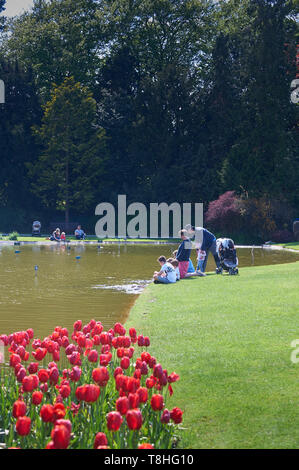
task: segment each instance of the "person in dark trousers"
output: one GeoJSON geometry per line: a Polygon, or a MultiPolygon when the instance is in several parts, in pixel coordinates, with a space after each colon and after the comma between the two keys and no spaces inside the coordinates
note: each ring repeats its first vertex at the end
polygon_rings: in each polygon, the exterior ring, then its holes
{"type": "Polygon", "coordinates": [[[192,245],[189,238],[187,236],[187,232],[185,229],[181,230],[180,230],[179,234],[181,238],[181,243],[179,246],[176,256],[176,258],[179,263],[180,278],[182,279],[185,278],[188,271],[190,255],[191,253],[191,247],[192,245]]]}
{"type": "Polygon", "coordinates": [[[205,251],[206,253],[205,259],[202,268],[202,272],[205,272],[206,267],[209,253],[210,252],[213,254],[216,266],[216,272],[217,274],[220,267],[220,259],[217,252],[217,248],[216,239],[215,235],[210,232],[206,229],[202,227],[195,227],[187,224],[186,229],[187,233],[191,238],[195,237],[195,244],[197,250],[205,251]]]}

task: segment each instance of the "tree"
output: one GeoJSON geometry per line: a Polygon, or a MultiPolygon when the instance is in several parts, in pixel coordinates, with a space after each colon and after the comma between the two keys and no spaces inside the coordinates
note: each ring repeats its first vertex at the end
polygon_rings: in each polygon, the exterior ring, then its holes
{"type": "MultiPolygon", "coordinates": [[[[0,0],[0,15],[1,13],[1,12],[5,10],[5,6],[6,0],[0,0]]],[[[3,25],[4,26],[5,19],[4,17],[0,17],[0,33],[3,29],[3,25]]]]}
{"type": "Polygon", "coordinates": [[[65,79],[60,86],[54,86],[51,95],[51,99],[45,104],[41,127],[35,129],[35,133],[41,146],[41,154],[36,164],[29,165],[30,175],[32,179],[32,187],[35,194],[40,197],[46,207],[51,207],[65,212],[65,220],[68,227],[70,209],[75,209],[79,211],[90,209],[95,200],[96,190],[100,183],[100,179],[103,173],[103,164],[105,157],[105,134],[103,130],[95,126],[96,108],[96,103],[87,87],[82,86],[71,77],[65,79]]]}
{"type": "Polygon", "coordinates": [[[11,58],[16,59],[25,67],[31,67],[35,75],[37,85],[41,95],[47,100],[53,83],[61,84],[65,77],[72,76],[78,81],[87,86],[92,86],[95,74],[100,62],[98,55],[98,50],[101,33],[99,20],[96,16],[96,2],[92,0],[50,0],[36,0],[31,11],[25,13],[14,20],[11,26],[11,33],[5,44],[6,53],[11,58]]]}
{"type": "MultiPolygon", "coordinates": [[[[290,86],[291,78],[290,69],[284,45],[295,41],[295,23],[289,16],[291,9],[291,3],[283,0],[268,1],[262,0],[254,0],[249,3],[247,14],[251,19],[247,27],[230,37],[239,49],[239,102],[238,119],[234,121],[234,131],[235,137],[224,157],[222,169],[222,176],[225,189],[243,189],[253,196],[286,197],[294,203],[298,198],[298,191],[299,163],[294,131],[298,109],[290,103],[290,86]]],[[[233,49],[231,45],[228,52],[233,55],[233,49]]],[[[238,73],[238,66],[233,74],[238,73]]]]}
{"type": "Polygon", "coordinates": [[[0,76],[5,82],[5,95],[6,100],[5,104],[0,105],[0,151],[1,161],[0,184],[0,207],[15,208],[22,206],[23,209],[29,209],[33,204],[33,197],[30,198],[30,194],[28,188],[29,184],[26,166],[26,162],[32,162],[36,159],[37,153],[37,148],[31,130],[32,126],[40,124],[41,114],[40,104],[31,69],[25,71],[18,63],[8,62],[0,56],[0,76]]]}

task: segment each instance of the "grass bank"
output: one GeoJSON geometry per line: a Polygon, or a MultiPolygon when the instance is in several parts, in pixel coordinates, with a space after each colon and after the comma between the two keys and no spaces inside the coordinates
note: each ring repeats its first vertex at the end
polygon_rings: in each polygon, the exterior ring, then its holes
{"type": "Polygon", "coordinates": [[[281,244],[280,244],[283,248],[294,249],[299,250],[299,242],[289,242],[291,243],[281,244]]]}
{"type": "Polygon", "coordinates": [[[170,372],[176,371],[182,378],[175,386],[175,391],[167,407],[178,406],[184,410],[184,427],[180,447],[187,448],[299,448],[299,364],[291,363],[291,341],[299,337],[299,263],[290,264],[261,267],[242,268],[239,276],[223,276],[209,275],[205,278],[189,279],[173,285],[150,285],[139,298],[130,315],[127,326],[134,326],[151,338],[151,351],[170,372]]]}

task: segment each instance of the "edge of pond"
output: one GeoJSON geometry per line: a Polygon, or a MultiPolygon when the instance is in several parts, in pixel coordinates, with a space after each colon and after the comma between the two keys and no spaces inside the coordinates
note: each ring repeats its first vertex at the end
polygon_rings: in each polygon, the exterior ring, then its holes
{"type": "MultiPolygon", "coordinates": [[[[148,245],[172,245],[177,243],[173,241],[143,240],[145,241],[129,240],[112,240],[104,241],[106,240],[96,241],[77,241],[73,240],[69,242],[61,242],[65,245],[79,246],[82,245],[148,245]]],[[[22,241],[0,240],[0,246],[16,246],[29,245],[48,246],[54,246],[56,245],[51,241],[44,240],[30,241],[22,241]]],[[[262,245],[236,245],[237,249],[243,248],[252,249],[261,249],[285,251],[299,253],[299,250],[290,248],[287,248],[280,245],[272,245],[264,244],[262,245]]],[[[59,246],[57,242],[56,246],[59,246]]]]}

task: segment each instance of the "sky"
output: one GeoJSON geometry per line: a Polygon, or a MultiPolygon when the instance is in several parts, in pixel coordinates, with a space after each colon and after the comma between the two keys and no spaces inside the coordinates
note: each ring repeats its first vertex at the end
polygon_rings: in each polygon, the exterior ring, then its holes
{"type": "Polygon", "coordinates": [[[6,0],[6,4],[5,5],[6,9],[3,14],[8,17],[9,17],[21,14],[24,11],[28,9],[32,6],[33,6],[33,0],[6,0]]]}

